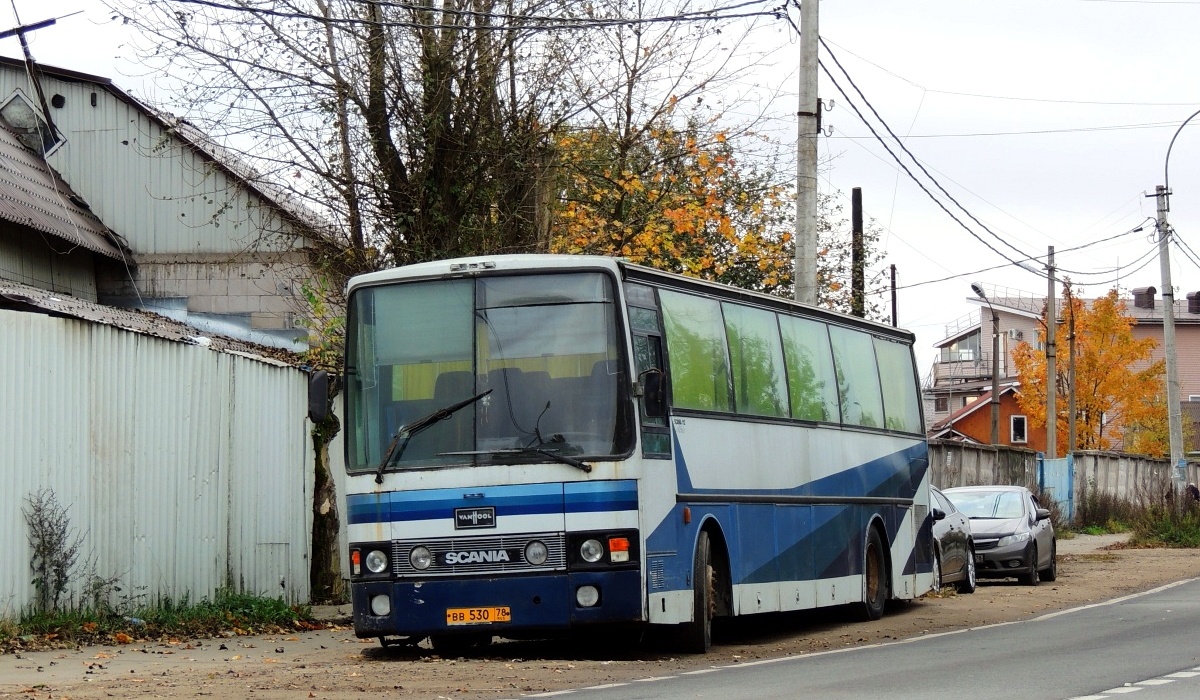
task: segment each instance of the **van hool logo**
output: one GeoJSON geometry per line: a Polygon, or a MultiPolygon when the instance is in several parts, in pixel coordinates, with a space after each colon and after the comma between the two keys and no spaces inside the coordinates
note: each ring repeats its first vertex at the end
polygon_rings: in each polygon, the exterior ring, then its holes
{"type": "Polygon", "coordinates": [[[469,508],[455,509],[454,513],[455,529],[461,529],[495,528],[496,524],[494,507],[477,507],[475,508],[469,508]]]}

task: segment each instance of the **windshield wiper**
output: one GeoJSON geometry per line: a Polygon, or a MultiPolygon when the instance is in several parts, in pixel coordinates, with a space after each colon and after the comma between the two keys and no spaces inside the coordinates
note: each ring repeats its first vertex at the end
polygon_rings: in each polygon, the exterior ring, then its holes
{"type": "Polygon", "coordinates": [[[492,453],[501,454],[528,454],[532,453],[544,456],[554,461],[574,467],[588,473],[592,472],[592,466],[580,460],[553,451],[532,446],[525,447],[496,450],[492,453]]]}
{"type": "Polygon", "coordinates": [[[391,441],[387,453],[377,469],[375,479],[376,484],[382,484],[383,473],[394,462],[399,461],[412,437],[434,425],[438,422],[449,418],[458,411],[492,393],[493,389],[489,389],[474,396],[449,406],[437,410],[413,422],[400,427],[391,441]]]}
{"type": "Polygon", "coordinates": [[[453,456],[488,455],[521,455],[536,454],[547,457],[553,461],[575,467],[587,473],[592,472],[592,466],[580,460],[548,450],[532,447],[520,447],[516,448],[503,448],[484,450],[444,452],[438,455],[453,456]]]}

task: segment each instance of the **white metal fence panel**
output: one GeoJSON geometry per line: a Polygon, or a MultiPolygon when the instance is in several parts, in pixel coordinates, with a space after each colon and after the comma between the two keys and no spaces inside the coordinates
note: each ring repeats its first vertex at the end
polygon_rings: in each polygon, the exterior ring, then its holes
{"type": "Polygon", "coordinates": [[[100,324],[36,314],[0,311],[0,365],[9,370],[0,375],[0,462],[11,486],[0,494],[0,560],[9,563],[0,568],[0,617],[12,617],[34,600],[25,512],[31,495],[51,488],[82,541],[81,558],[69,595],[79,600],[89,573],[114,581],[113,604],[165,596],[173,599],[210,597],[222,587],[303,602],[308,601],[308,555],[311,527],[311,448],[306,413],[306,375],[297,369],[128,332],[100,324]]]}

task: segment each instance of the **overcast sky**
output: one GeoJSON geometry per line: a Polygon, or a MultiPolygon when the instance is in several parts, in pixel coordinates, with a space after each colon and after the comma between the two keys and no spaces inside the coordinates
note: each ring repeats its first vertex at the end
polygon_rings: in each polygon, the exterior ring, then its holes
{"type": "MultiPolygon", "coordinates": [[[[1057,247],[1057,262],[1091,296],[1102,294],[1119,280],[1122,290],[1149,285],[1161,289],[1161,277],[1153,239],[1154,187],[1162,184],[1167,146],[1181,123],[1200,108],[1200,0],[820,0],[820,29],[833,54],[822,51],[821,59],[865,115],[871,112],[851,81],[950,197],[939,191],[889,137],[889,145],[940,201],[981,238],[1010,258],[1039,257],[1031,266],[1041,268],[1048,245],[1057,247]],[[1120,235],[1145,224],[1143,232],[1120,235]],[[838,71],[835,55],[850,77],[838,71]]],[[[843,193],[848,213],[851,187],[863,187],[865,214],[883,226],[884,262],[898,266],[900,324],[916,332],[922,374],[934,359],[932,345],[943,337],[945,324],[976,310],[969,285],[973,280],[1044,296],[1046,279],[1009,264],[950,217],[899,168],[822,71],[819,94],[835,104],[824,120],[833,133],[820,141],[821,156],[834,158],[819,181],[822,191],[843,193]],[[935,281],[1003,264],[1003,268],[935,281]]],[[[35,58],[48,64],[112,77],[117,84],[144,98],[155,99],[153,84],[137,76],[137,67],[113,58],[129,54],[96,0],[15,0],[23,23],[80,10],[84,12],[29,35],[35,58]]],[[[1200,287],[1200,120],[1199,116],[1178,135],[1170,160],[1171,223],[1189,250],[1171,249],[1172,275],[1179,297],[1200,287]]],[[[760,79],[781,94],[766,110],[776,115],[778,133],[794,135],[795,80],[786,61],[798,55],[798,42],[787,23],[760,20],[745,43],[758,49],[779,48],[773,59],[782,62],[760,79]]],[[[20,48],[15,38],[0,40],[0,55],[19,56],[20,48]]],[[[10,5],[0,10],[0,26],[14,24],[10,5]]],[[[735,0],[710,0],[714,7],[735,4],[735,0]]]]}

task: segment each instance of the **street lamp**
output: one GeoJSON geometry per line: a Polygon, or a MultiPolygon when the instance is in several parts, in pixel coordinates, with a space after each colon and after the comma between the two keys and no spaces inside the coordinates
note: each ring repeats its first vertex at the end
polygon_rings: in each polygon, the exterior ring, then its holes
{"type": "Polygon", "coordinates": [[[1000,407],[999,384],[999,319],[997,314],[980,283],[974,282],[970,285],[974,293],[986,303],[991,312],[993,336],[992,349],[992,360],[991,419],[991,445],[999,445],[999,419],[1000,407]]]}

